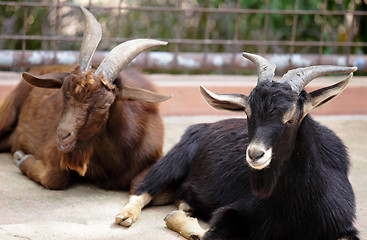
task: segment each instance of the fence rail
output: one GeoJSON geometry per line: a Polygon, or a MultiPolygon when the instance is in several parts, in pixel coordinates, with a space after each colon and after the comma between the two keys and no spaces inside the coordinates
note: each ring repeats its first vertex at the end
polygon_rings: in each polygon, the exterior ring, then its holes
{"type": "Polygon", "coordinates": [[[0,68],[13,69],[28,67],[40,64],[74,63],[82,37],[80,13],[77,8],[80,3],[93,12],[102,24],[104,35],[94,62],[100,60],[110,48],[120,42],[139,37],[155,38],[168,41],[170,46],[157,50],[166,52],[155,52],[143,54],[133,65],[143,68],[171,70],[216,70],[223,71],[230,70],[249,69],[239,54],[244,50],[259,53],[277,60],[283,69],[312,64],[326,64],[357,65],[360,71],[367,71],[366,55],[367,47],[367,32],[363,28],[367,22],[367,5],[362,1],[345,1],[349,4],[342,5],[324,0],[313,9],[305,9],[299,0],[289,1],[288,7],[283,9],[275,9],[270,0],[259,1],[258,8],[244,7],[244,1],[238,0],[210,0],[198,1],[192,0],[164,1],[144,0],[136,1],[110,0],[108,6],[101,5],[101,1],[90,1],[43,0],[41,1],[0,1],[0,12],[6,17],[0,18],[2,26],[0,33],[0,68]],[[278,29],[274,21],[284,22],[284,27],[278,29]],[[285,33],[280,37],[278,36],[280,31],[285,33]],[[36,11],[40,9],[44,11],[40,14],[36,11]],[[69,34],[71,28],[75,34],[69,34]],[[184,59],[185,65],[180,64],[184,59]],[[170,31],[163,31],[168,27],[170,31]],[[158,56],[165,59],[158,60],[158,56]],[[14,22],[18,22],[17,27],[14,22]]]}

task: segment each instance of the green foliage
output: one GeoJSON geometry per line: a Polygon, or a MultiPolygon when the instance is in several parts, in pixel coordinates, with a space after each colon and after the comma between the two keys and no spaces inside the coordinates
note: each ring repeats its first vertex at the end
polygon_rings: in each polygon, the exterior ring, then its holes
{"type": "MultiPolygon", "coordinates": [[[[346,42],[351,41],[367,42],[367,31],[365,27],[367,23],[366,16],[357,16],[354,20],[354,34],[351,34],[351,23],[345,15],[328,15],[302,14],[297,15],[273,13],[223,13],[199,11],[192,10],[196,8],[223,9],[236,9],[238,3],[241,9],[295,10],[295,1],[287,0],[283,1],[245,0],[189,0],[175,1],[171,0],[125,0],[121,6],[137,7],[141,6],[166,7],[177,8],[180,1],[185,11],[151,11],[107,9],[91,9],[103,26],[104,40],[99,48],[101,50],[107,50],[116,45],[115,38],[138,38],[145,37],[172,40],[170,45],[165,48],[166,51],[174,51],[178,49],[184,52],[200,52],[204,51],[217,52],[231,52],[244,50],[254,52],[287,53],[291,50],[288,45],[279,45],[257,46],[256,41],[291,41],[293,36],[295,41],[309,42],[330,41],[346,42]],[[206,46],[199,44],[175,43],[176,39],[193,39],[236,40],[234,39],[255,41],[253,45],[243,45],[210,44],[206,46]]],[[[73,36],[82,36],[83,32],[82,21],[77,8],[73,7],[60,7],[58,12],[60,25],[56,30],[56,8],[34,7],[0,6],[0,35],[21,35],[26,31],[26,35],[39,36],[67,36],[71,26],[75,27],[73,36]]],[[[26,40],[26,49],[54,49],[71,50],[80,48],[80,41],[60,41],[56,43],[46,40],[26,40]]],[[[321,48],[317,46],[295,46],[293,51],[299,53],[317,53],[321,50],[324,54],[346,54],[346,47],[325,46],[321,48]]],[[[298,0],[298,10],[320,10],[324,8],[322,0],[298,0]]],[[[353,0],[334,1],[328,0],[326,10],[344,11],[350,9],[353,0]]],[[[0,41],[0,49],[22,49],[22,40],[6,39],[0,41]]],[[[356,10],[367,11],[365,1],[356,1],[356,10]]],[[[352,53],[360,52],[365,53],[367,48],[353,47],[352,53]]],[[[63,0],[61,4],[78,4],[78,0],[63,0]]],[[[91,3],[100,6],[106,1],[95,0],[91,3]]]]}
{"type": "MultiPolygon", "coordinates": [[[[40,36],[44,34],[44,30],[52,31],[51,27],[46,17],[49,10],[45,7],[32,8],[28,8],[19,6],[0,6],[0,33],[3,35],[23,35],[24,33],[27,35],[36,35],[40,36]],[[27,17],[24,19],[25,15],[27,17]]],[[[0,40],[0,49],[22,49],[22,41],[18,40],[8,39],[10,40],[0,40]]],[[[37,40],[27,40],[26,43],[27,48],[32,49],[38,49],[48,43],[37,40]]]]}

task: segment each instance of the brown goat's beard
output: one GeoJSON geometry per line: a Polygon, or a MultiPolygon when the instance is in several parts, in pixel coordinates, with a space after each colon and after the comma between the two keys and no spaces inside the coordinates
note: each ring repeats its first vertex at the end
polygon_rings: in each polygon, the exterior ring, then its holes
{"type": "Polygon", "coordinates": [[[87,144],[77,143],[74,148],[71,152],[64,153],[61,155],[61,159],[60,166],[63,169],[70,170],[74,170],[80,174],[82,176],[84,176],[87,170],[90,159],[93,153],[93,148],[91,144],[87,144]]]}

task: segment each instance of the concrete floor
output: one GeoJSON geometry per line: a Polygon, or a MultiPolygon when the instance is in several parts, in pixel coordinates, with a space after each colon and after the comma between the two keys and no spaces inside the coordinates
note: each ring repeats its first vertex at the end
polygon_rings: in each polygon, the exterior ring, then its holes
{"type": "MultiPolygon", "coordinates": [[[[181,239],[178,234],[167,229],[163,220],[166,215],[175,208],[174,206],[150,207],[144,210],[136,223],[131,228],[125,228],[114,224],[114,217],[128,200],[128,192],[106,191],[87,184],[76,184],[63,191],[54,191],[48,190],[26,178],[12,162],[10,154],[3,152],[0,156],[0,239],[30,239],[34,240],[65,239],[137,239],[142,240],[147,239],[151,240],[158,239],[181,239]]],[[[360,232],[361,239],[367,239],[367,120],[367,116],[353,117],[333,117],[316,117],[323,123],[335,131],[343,140],[349,149],[352,165],[350,178],[356,194],[357,202],[357,220],[356,225],[360,232]]],[[[178,140],[188,125],[199,122],[211,122],[224,117],[165,117],[166,130],[165,151],[171,148],[178,140]]]]}

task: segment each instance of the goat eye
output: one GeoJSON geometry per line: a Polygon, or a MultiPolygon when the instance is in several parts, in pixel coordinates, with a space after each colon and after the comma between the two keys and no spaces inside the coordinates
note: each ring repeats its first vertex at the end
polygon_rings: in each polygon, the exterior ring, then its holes
{"type": "Polygon", "coordinates": [[[291,124],[295,123],[294,122],[294,120],[290,120],[286,123],[291,124]]]}
{"type": "Polygon", "coordinates": [[[101,109],[102,110],[106,109],[111,105],[108,104],[104,104],[106,105],[98,106],[97,109],[101,109]]]}

